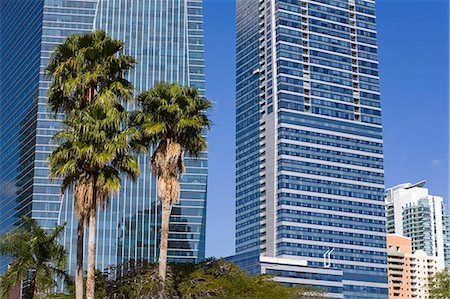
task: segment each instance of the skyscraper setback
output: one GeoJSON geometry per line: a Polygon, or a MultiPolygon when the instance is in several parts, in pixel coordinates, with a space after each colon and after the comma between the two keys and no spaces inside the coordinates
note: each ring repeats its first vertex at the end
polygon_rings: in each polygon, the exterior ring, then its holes
{"type": "MultiPolygon", "coordinates": [[[[136,92],[145,91],[159,81],[177,82],[204,90],[203,27],[202,0],[7,0],[0,2],[0,120],[2,124],[0,128],[0,234],[15,226],[20,215],[29,215],[45,227],[52,227],[57,223],[67,222],[67,228],[63,240],[69,253],[69,270],[73,272],[75,262],[76,222],[70,193],[60,198],[59,182],[48,180],[48,155],[54,147],[50,140],[59,127],[59,122],[47,113],[46,96],[50,78],[43,74],[54,47],[65,40],[68,35],[102,29],[113,38],[120,39],[125,43],[124,53],[136,57],[137,66],[127,77],[136,86],[136,92]]],[[[140,156],[141,175],[135,183],[124,180],[120,193],[111,197],[111,202],[105,211],[99,212],[97,247],[97,268],[103,270],[109,266],[130,260],[146,259],[156,261],[159,224],[159,208],[156,191],[156,182],[148,167],[150,153],[140,156]]],[[[181,262],[202,260],[205,254],[205,232],[207,169],[207,153],[201,153],[198,159],[186,158],[187,173],[181,178],[181,202],[173,208],[169,238],[169,260],[181,262]]],[[[0,270],[4,270],[8,262],[3,260],[0,264],[0,270]]],[[[129,111],[134,108],[132,103],[127,103],[129,111]]]]}
{"type": "Polygon", "coordinates": [[[300,283],[322,286],[333,298],[384,298],[388,297],[382,135],[376,29],[375,4],[374,0],[265,0],[257,1],[237,0],[237,25],[236,174],[236,261],[252,273],[261,272],[276,274],[285,284],[300,283]],[[274,268],[268,271],[267,264],[274,268]]]}

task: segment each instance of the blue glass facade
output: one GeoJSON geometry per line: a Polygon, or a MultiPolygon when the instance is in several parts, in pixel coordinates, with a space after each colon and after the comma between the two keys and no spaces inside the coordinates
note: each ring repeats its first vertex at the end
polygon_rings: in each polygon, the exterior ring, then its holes
{"type": "Polygon", "coordinates": [[[306,260],[311,267],[324,267],[323,255],[333,248],[331,256],[332,268],[343,270],[343,289],[336,289],[336,299],[343,294],[345,298],[387,298],[387,270],[382,135],[375,12],[375,2],[371,0],[280,0],[248,1],[237,1],[237,153],[236,254],[243,254],[259,251],[261,256],[306,260]]]}
{"type": "MultiPolygon", "coordinates": [[[[34,154],[36,135],[36,116],[39,80],[40,40],[42,29],[42,16],[43,12],[42,1],[32,1],[20,0],[16,1],[0,1],[0,125],[0,235],[17,224],[18,216],[25,215],[31,216],[32,207],[34,164],[34,154]]],[[[0,257],[0,271],[5,270],[8,262],[0,257]]]]}
{"type": "Polygon", "coordinates": [[[244,253],[259,250],[260,206],[260,142],[259,133],[260,129],[259,116],[259,77],[253,73],[259,68],[259,37],[258,14],[259,6],[257,1],[237,1],[237,48],[236,53],[237,57],[236,102],[236,253],[244,253]]]}
{"type": "MultiPolygon", "coordinates": [[[[59,223],[68,223],[63,240],[69,253],[69,269],[72,273],[75,268],[76,222],[70,192],[60,197],[59,181],[48,180],[48,155],[53,149],[50,138],[59,128],[59,121],[54,119],[47,113],[46,98],[49,80],[43,73],[54,47],[71,34],[103,29],[110,35],[125,42],[124,52],[135,57],[138,63],[128,77],[135,85],[137,92],[149,89],[154,83],[162,81],[177,82],[199,88],[204,94],[203,21],[201,0],[29,0],[25,1],[2,1],[0,25],[0,103],[2,107],[0,133],[1,150],[0,169],[2,176],[0,183],[0,200],[1,212],[0,233],[10,229],[21,214],[29,214],[47,228],[59,223]],[[22,66],[20,76],[10,71],[14,66],[22,66]],[[25,57],[12,54],[26,53],[25,57]],[[13,28],[23,33],[18,34],[13,28]]],[[[159,208],[156,192],[156,182],[149,169],[149,154],[138,157],[141,164],[141,175],[135,183],[124,179],[121,191],[112,197],[110,205],[98,214],[97,253],[97,268],[101,270],[109,266],[129,260],[147,259],[156,262],[158,252],[159,208]]],[[[205,254],[205,238],[207,171],[207,152],[194,159],[186,157],[186,172],[181,179],[181,200],[172,213],[169,238],[169,260],[181,262],[193,262],[203,259],[205,254]]],[[[129,103],[127,108],[132,111],[134,103],[129,103]]],[[[0,267],[6,267],[6,261],[0,267]]]]}

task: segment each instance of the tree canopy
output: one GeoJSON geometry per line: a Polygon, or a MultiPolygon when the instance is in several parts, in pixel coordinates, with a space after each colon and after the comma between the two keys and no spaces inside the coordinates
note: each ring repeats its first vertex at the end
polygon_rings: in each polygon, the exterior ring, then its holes
{"type": "Polygon", "coordinates": [[[12,288],[23,280],[25,281],[24,295],[28,298],[34,298],[41,293],[47,293],[52,287],[56,286],[55,278],[59,277],[69,282],[69,279],[65,272],[66,266],[66,252],[63,246],[58,243],[61,232],[65,229],[65,225],[56,226],[53,230],[46,230],[39,226],[36,221],[24,216],[21,218],[23,222],[23,226],[5,234],[0,239],[0,255],[9,255],[14,259],[10,264],[8,269],[0,278],[0,298],[9,298],[10,292],[12,288]]]}
{"type": "Polygon", "coordinates": [[[450,270],[446,269],[442,271],[437,273],[433,276],[430,278],[429,285],[429,291],[430,299],[450,299],[450,270]]]}
{"type": "MultiPolygon", "coordinates": [[[[198,264],[183,264],[169,263],[167,271],[166,294],[169,298],[192,299],[202,298],[261,299],[323,299],[323,292],[316,288],[307,286],[287,287],[273,280],[272,276],[266,275],[251,276],[241,270],[237,266],[222,259],[208,259],[198,264]]],[[[145,299],[156,298],[158,291],[158,266],[144,261],[132,261],[126,264],[116,266],[102,275],[97,275],[97,298],[145,299]]]]}
{"type": "Polygon", "coordinates": [[[132,98],[133,84],[125,79],[124,75],[135,66],[135,59],[131,56],[120,54],[124,47],[124,43],[120,40],[112,39],[102,29],[89,33],[72,35],[54,49],[46,70],[47,74],[53,78],[49,88],[47,101],[49,109],[55,113],[63,113],[67,116],[71,111],[84,109],[95,102],[100,105],[110,107],[132,98]]]}

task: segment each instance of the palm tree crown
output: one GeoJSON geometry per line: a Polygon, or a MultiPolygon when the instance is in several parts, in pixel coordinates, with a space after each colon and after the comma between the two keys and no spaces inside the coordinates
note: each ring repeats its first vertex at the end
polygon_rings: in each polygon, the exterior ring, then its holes
{"type": "Polygon", "coordinates": [[[55,275],[63,278],[67,280],[68,276],[65,274],[66,260],[66,253],[64,247],[59,244],[59,236],[64,229],[65,225],[56,226],[53,230],[49,231],[42,228],[38,225],[36,221],[24,216],[22,219],[25,225],[2,236],[0,240],[0,255],[10,255],[14,259],[6,272],[0,277],[0,298],[9,298],[10,290],[23,279],[29,278],[29,284],[25,291],[26,298],[34,298],[37,293],[43,293],[56,286],[55,275]]]}
{"type": "Polygon", "coordinates": [[[123,41],[111,39],[104,31],[99,30],[91,33],[73,35],[67,38],[65,42],[55,48],[46,70],[47,74],[52,76],[52,81],[48,94],[48,105],[50,110],[55,113],[63,113],[67,114],[75,109],[83,109],[97,100],[103,105],[110,106],[118,104],[122,101],[129,99],[132,95],[133,85],[124,78],[124,74],[135,66],[135,61],[133,57],[120,54],[124,46],[123,41]]]}
{"type": "Polygon", "coordinates": [[[179,84],[159,83],[150,90],[141,94],[137,97],[137,101],[142,110],[136,111],[132,113],[130,118],[132,126],[138,126],[142,135],[142,140],[149,144],[156,145],[163,141],[169,140],[173,143],[177,143],[190,154],[195,156],[200,152],[206,148],[206,140],[202,133],[204,129],[210,129],[211,123],[206,113],[211,107],[211,102],[200,95],[198,89],[182,86],[179,84]]]}
{"type": "Polygon", "coordinates": [[[130,130],[126,129],[122,130],[123,122],[127,116],[126,110],[110,109],[106,110],[93,106],[83,111],[79,111],[70,118],[63,121],[64,129],[55,134],[54,138],[60,145],[50,154],[50,172],[55,177],[63,177],[62,186],[62,192],[74,184],[75,207],[81,220],[91,209],[106,204],[110,194],[119,190],[121,181],[120,173],[124,173],[134,180],[139,174],[139,166],[136,157],[130,153],[131,147],[129,142],[130,130]],[[96,190],[95,195],[92,190],[96,190]]]}

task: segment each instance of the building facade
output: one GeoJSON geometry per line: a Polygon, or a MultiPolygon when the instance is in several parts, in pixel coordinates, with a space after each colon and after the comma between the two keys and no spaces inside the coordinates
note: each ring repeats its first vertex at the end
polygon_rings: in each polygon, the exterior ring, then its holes
{"type": "Polygon", "coordinates": [[[304,260],[311,272],[326,268],[341,271],[342,288],[329,288],[322,282],[327,280],[316,276],[316,285],[323,287],[334,298],[388,298],[382,134],[378,66],[375,5],[373,0],[267,0],[255,1],[237,0],[237,15],[236,184],[236,261],[250,271],[262,272],[261,260],[266,257],[291,260],[304,260]]]}
{"type": "Polygon", "coordinates": [[[411,261],[412,247],[410,238],[394,235],[389,235],[388,233],[387,238],[388,262],[388,271],[389,293],[389,299],[411,298],[411,261]]]}
{"type": "Polygon", "coordinates": [[[437,261],[438,269],[444,269],[446,262],[449,258],[448,253],[448,218],[446,215],[445,205],[442,197],[430,195],[427,188],[425,188],[425,180],[416,184],[402,184],[386,190],[387,233],[389,233],[411,238],[413,252],[420,250],[424,251],[427,255],[436,257],[437,261]]]}
{"type": "Polygon", "coordinates": [[[444,218],[444,251],[445,267],[446,269],[450,269],[450,216],[448,213],[444,218]]]}
{"type": "Polygon", "coordinates": [[[388,234],[387,238],[389,273],[389,299],[408,298],[426,299],[429,298],[428,282],[430,278],[438,271],[437,258],[429,255],[423,250],[412,251],[412,239],[405,237],[392,234],[388,234]]]}
{"type": "MultiPolygon", "coordinates": [[[[136,93],[149,89],[154,84],[161,81],[176,82],[198,88],[204,93],[204,73],[202,0],[13,0],[0,1],[0,122],[0,234],[18,225],[18,216],[29,215],[45,227],[52,227],[58,223],[68,223],[63,240],[69,253],[69,271],[75,271],[76,220],[70,193],[60,197],[59,182],[49,180],[48,155],[54,147],[50,140],[51,136],[58,131],[60,122],[47,113],[46,96],[50,81],[43,73],[55,46],[64,41],[69,35],[103,29],[113,38],[121,39],[125,44],[124,53],[134,56],[137,62],[135,69],[126,76],[136,86],[136,93]]],[[[99,211],[97,241],[97,268],[101,270],[113,265],[131,260],[157,260],[160,219],[155,180],[149,169],[149,155],[139,157],[141,175],[135,183],[124,179],[120,193],[113,196],[105,211],[99,211]]],[[[186,158],[186,172],[181,179],[181,200],[172,213],[169,238],[169,260],[181,262],[192,262],[201,260],[205,254],[205,231],[207,172],[207,152],[194,159],[186,158]]],[[[6,260],[0,262],[0,270],[4,270],[8,264],[6,260]]],[[[133,103],[128,103],[127,109],[134,110],[133,103]]]]}
{"type": "Polygon", "coordinates": [[[438,271],[438,260],[435,256],[431,256],[422,250],[419,250],[413,253],[410,258],[411,262],[411,297],[419,299],[429,299],[429,278],[433,276],[438,271]]]}

